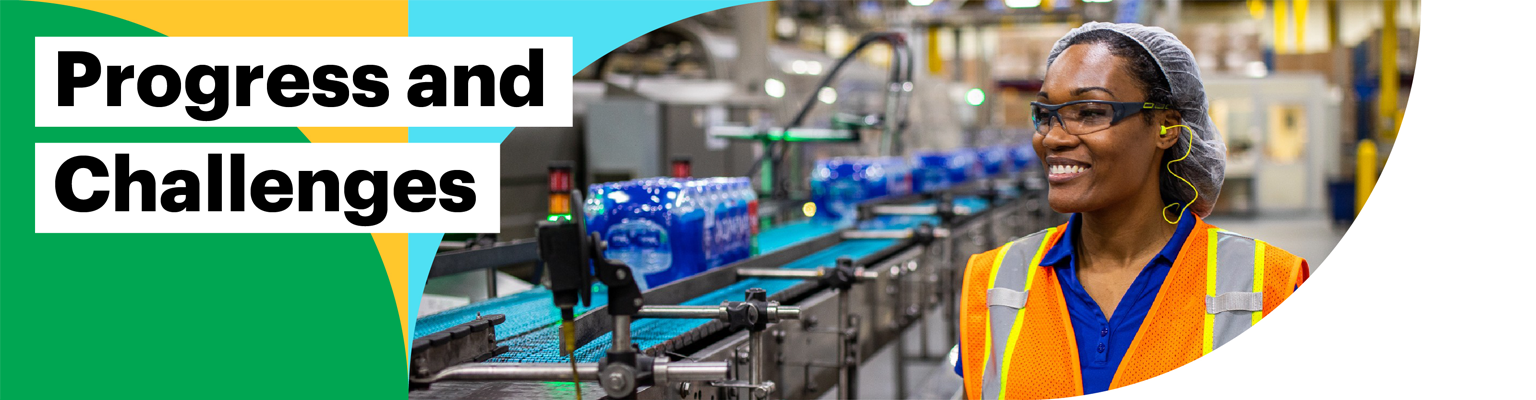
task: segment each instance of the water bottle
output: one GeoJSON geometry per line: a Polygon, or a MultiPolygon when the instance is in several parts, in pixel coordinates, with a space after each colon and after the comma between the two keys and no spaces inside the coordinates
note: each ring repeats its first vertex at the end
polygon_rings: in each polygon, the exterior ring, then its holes
{"type": "Polygon", "coordinates": [[[1014,171],[1021,172],[1029,169],[1038,162],[1036,156],[1033,146],[1029,142],[1021,145],[1010,147],[1009,152],[1010,158],[1014,167],[1014,171]]]}
{"type": "Polygon", "coordinates": [[[886,176],[888,187],[887,191],[894,197],[905,196],[912,193],[912,177],[911,166],[906,163],[902,158],[894,157],[883,157],[881,161],[886,176]]]}
{"type": "Polygon", "coordinates": [[[714,210],[710,193],[708,180],[703,179],[694,179],[689,183],[693,199],[696,206],[702,213],[699,236],[702,270],[707,270],[715,266],[716,253],[713,246],[713,234],[715,227],[714,210]]]}
{"type": "Polygon", "coordinates": [[[706,205],[713,211],[709,214],[713,220],[713,229],[705,234],[710,236],[709,242],[711,258],[709,265],[710,270],[728,264],[729,260],[728,249],[728,234],[729,202],[726,198],[723,188],[718,180],[710,179],[706,185],[707,196],[706,205]]]}
{"type": "Polygon", "coordinates": [[[732,178],[716,178],[721,188],[722,198],[726,205],[727,214],[724,232],[724,241],[726,245],[726,258],[721,265],[726,265],[744,259],[747,252],[744,232],[746,228],[744,222],[746,211],[746,203],[739,191],[739,187],[732,178]]]}
{"type": "Polygon", "coordinates": [[[996,176],[1007,172],[1011,166],[1009,159],[1008,149],[1002,146],[990,146],[978,150],[978,156],[981,162],[984,176],[996,176]]]}
{"type": "Polygon", "coordinates": [[[691,180],[680,179],[675,181],[676,199],[672,202],[670,216],[675,222],[671,228],[672,235],[676,238],[673,242],[673,274],[678,280],[707,270],[703,247],[703,227],[705,211],[699,205],[696,187],[691,180]]]}
{"type": "Polygon", "coordinates": [[[863,158],[856,160],[854,167],[854,179],[859,181],[863,189],[863,198],[860,200],[866,200],[885,197],[890,194],[886,182],[887,177],[883,165],[873,158],[863,158]]]}
{"type": "Polygon", "coordinates": [[[981,167],[976,156],[976,152],[972,149],[957,149],[946,154],[949,179],[950,185],[960,185],[969,182],[973,179],[979,177],[981,172],[981,167]]]}
{"type": "Polygon", "coordinates": [[[642,180],[610,193],[609,197],[616,203],[604,237],[607,241],[606,257],[622,261],[631,268],[637,284],[642,291],[648,290],[654,284],[661,284],[669,278],[666,273],[672,264],[671,240],[667,230],[662,201],[660,197],[662,190],[654,181],[642,180]]]}
{"type": "Polygon", "coordinates": [[[858,161],[847,158],[834,158],[825,160],[819,160],[813,173],[812,190],[812,199],[817,211],[814,217],[822,221],[837,224],[848,224],[857,219],[857,204],[866,198],[864,183],[855,178],[858,161]]]}
{"type": "Polygon", "coordinates": [[[748,200],[748,219],[750,240],[749,247],[749,256],[755,256],[760,254],[760,250],[758,246],[757,237],[760,228],[758,208],[758,198],[755,190],[752,186],[750,178],[741,178],[741,180],[746,187],[745,194],[748,200]]]}
{"type": "Polygon", "coordinates": [[[741,178],[729,178],[733,188],[733,194],[737,207],[735,222],[736,250],[736,260],[742,260],[751,257],[751,243],[750,200],[748,195],[749,183],[743,182],[741,178]]]}
{"type": "Polygon", "coordinates": [[[728,178],[711,178],[719,188],[719,197],[722,204],[723,216],[719,224],[720,228],[720,235],[719,239],[722,249],[722,256],[721,265],[728,265],[738,260],[738,223],[737,218],[738,210],[737,198],[733,184],[728,178]]]}
{"type": "Polygon", "coordinates": [[[587,233],[596,232],[605,232],[608,208],[604,204],[610,185],[604,183],[590,185],[584,199],[583,210],[587,233]]]}
{"type": "Polygon", "coordinates": [[[946,189],[951,185],[948,166],[950,157],[941,152],[929,151],[921,151],[913,154],[913,191],[921,193],[931,192],[946,189]]]}

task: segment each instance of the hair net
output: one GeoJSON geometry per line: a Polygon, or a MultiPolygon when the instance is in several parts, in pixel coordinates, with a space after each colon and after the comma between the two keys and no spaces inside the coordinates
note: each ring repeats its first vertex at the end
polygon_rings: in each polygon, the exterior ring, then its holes
{"type": "MultiPolygon", "coordinates": [[[[1090,22],[1069,32],[1055,44],[1047,59],[1047,67],[1063,52],[1074,37],[1090,31],[1107,30],[1122,34],[1134,40],[1150,53],[1169,84],[1173,103],[1169,106],[1180,111],[1183,125],[1193,128],[1192,136],[1179,129],[1180,139],[1171,150],[1177,156],[1182,155],[1191,146],[1189,157],[1171,165],[1173,172],[1186,179],[1198,189],[1198,198],[1187,207],[1196,215],[1205,216],[1209,214],[1218,196],[1224,177],[1226,147],[1207,112],[1207,101],[1197,64],[1191,51],[1174,35],[1159,27],[1149,27],[1132,23],[1114,23],[1090,22]]],[[[1186,203],[1197,195],[1189,185],[1176,179],[1171,180],[1162,178],[1161,192],[1165,195],[1186,203]]]]}

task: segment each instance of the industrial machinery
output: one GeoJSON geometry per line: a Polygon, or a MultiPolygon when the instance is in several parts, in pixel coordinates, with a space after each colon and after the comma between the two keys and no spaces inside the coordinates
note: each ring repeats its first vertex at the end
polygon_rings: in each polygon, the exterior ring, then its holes
{"type": "MultiPolygon", "coordinates": [[[[944,353],[929,348],[929,329],[917,329],[924,340],[915,354],[904,346],[904,334],[931,317],[956,321],[965,258],[1060,221],[1045,208],[1043,172],[1037,166],[919,193],[887,196],[858,203],[856,220],[834,223],[795,218],[798,201],[784,188],[784,149],[810,113],[814,98],[787,125],[778,128],[742,127],[736,135],[715,133],[710,136],[761,141],[765,149],[757,163],[769,172],[765,186],[772,199],[757,240],[759,254],[641,291],[629,266],[605,256],[605,241],[599,232],[586,233],[580,190],[572,190],[570,167],[552,168],[551,191],[551,218],[538,224],[536,239],[473,246],[437,255],[430,277],[538,261],[542,287],[419,318],[410,369],[411,398],[569,398],[605,396],[616,399],[747,399],[814,398],[835,389],[837,398],[857,398],[859,370],[877,350],[894,345],[896,381],[904,381],[908,358],[933,359],[944,353]]],[[[899,154],[911,82],[912,61],[901,34],[878,33],[864,37],[853,53],[876,41],[890,44],[894,60],[884,88],[883,112],[854,118],[864,124],[838,124],[820,131],[857,138],[858,130],[878,130],[881,155],[899,154]]],[[[852,54],[833,65],[817,87],[827,87],[852,54]]],[[[956,343],[956,324],[947,324],[946,343],[956,343]]],[[[589,119],[615,110],[589,109],[589,119]]],[[[684,163],[685,175],[701,172],[684,163]]],[[[895,397],[907,397],[899,387],[895,397]]]]}
{"type": "MultiPolygon", "coordinates": [[[[1044,209],[1038,169],[971,185],[861,205],[859,222],[849,227],[798,221],[779,224],[759,234],[761,255],[639,293],[626,266],[603,258],[601,237],[582,235],[581,218],[542,224],[532,248],[547,270],[549,286],[421,318],[413,361],[411,398],[574,398],[578,389],[585,396],[652,399],[719,398],[813,398],[836,388],[839,399],[857,397],[857,373],[863,361],[885,346],[897,346],[898,381],[908,358],[938,356],[930,349],[904,349],[900,337],[925,318],[954,319],[965,257],[1059,221],[1060,217],[1044,209]],[[428,359],[437,352],[427,341],[464,337],[471,328],[456,327],[465,322],[482,325],[497,322],[474,340],[488,342],[450,362],[428,359]],[[580,268],[590,259],[593,269],[580,268]]],[[[496,265],[492,260],[528,256],[528,241],[439,254],[437,261],[452,272],[472,271],[475,264],[496,265]]]]}

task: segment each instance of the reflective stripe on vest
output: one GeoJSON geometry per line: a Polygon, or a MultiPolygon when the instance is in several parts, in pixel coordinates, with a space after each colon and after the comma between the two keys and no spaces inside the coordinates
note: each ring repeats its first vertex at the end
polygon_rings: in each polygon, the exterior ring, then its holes
{"type": "MultiPolygon", "coordinates": [[[[968,368],[966,372],[968,398],[1064,397],[1082,394],[1080,368],[1071,326],[1062,294],[1059,285],[1052,268],[1038,266],[1040,259],[1059,238],[1063,225],[1012,242],[983,257],[969,268],[992,268],[989,272],[975,271],[977,280],[987,279],[983,290],[979,281],[965,287],[972,299],[986,301],[985,332],[978,332],[981,320],[961,342],[985,338],[985,351],[962,356],[984,358],[980,383],[968,368]]],[[[1170,370],[1225,344],[1262,318],[1265,302],[1266,260],[1281,266],[1302,263],[1295,256],[1257,240],[1215,228],[1198,220],[1149,314],[1124,359],[1110,388],[1122,387],[1170,370]],[[1170,285],[1180,276],[1192,285],[1170,285]]],[[[1268,271],[1272,280],[1295,282],[1292,271],[1268,271]]],[[[1277,291],[1279,301],[1290,293],[1277,291]]],[[[977,307],[964,312],[980,312],[977,307]]]]}
{"type": "Polygon", "coordinates": [[[1202,354],[1206,354],[1228,342],[1257,322],[1262,317],[1263,303],[1263,271],[1264,265],[1263,242],[1217,228],[1208,228],[1207,233],[1206,313],[1204,326],[1202,354]]]}
{"type": "Polygon", "coordinates": [[[988,288],[989,336],[990,359],[998,362],[987,363],[999,368],[989,368],[983,378],[982,397],[988,399],[1004,397],[1001,389],[1006,387],[1012,364],[1006,362],[1014,352],[1020,330],[1025,324],[1020,322],[1026,310],[1028,294],[1035,277],[1036,268],[1048,245],[1047,239],[1055,233],[1058,228],[1050,228],[1010,243],[1006,245],[994,266],[991,283],[988,288]],[[993,300],[1003,300],[996,304],[993,300]]]}

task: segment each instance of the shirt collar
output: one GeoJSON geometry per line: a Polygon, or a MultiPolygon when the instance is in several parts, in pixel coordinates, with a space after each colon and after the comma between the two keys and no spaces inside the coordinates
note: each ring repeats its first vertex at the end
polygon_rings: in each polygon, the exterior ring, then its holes
{"type": "MultiPolygon", "coordinates": [[[[1058,268],[1071,266],[1071,258],[1075,253],[1074,245],[1071,238],[1075,236],[1081,225],[1081,213],[1074,213],[1067,223],[1063,237],[1042,256],[1040,265],[1050,265],[1058,268]]],[[[1171,265],[1177,258],[1189,234],[1194,228],[1197,218],[1186,209],[1176,228],[1175,232],[1156,257],[1155,261],[1159,261],[1171,265]]]]}

